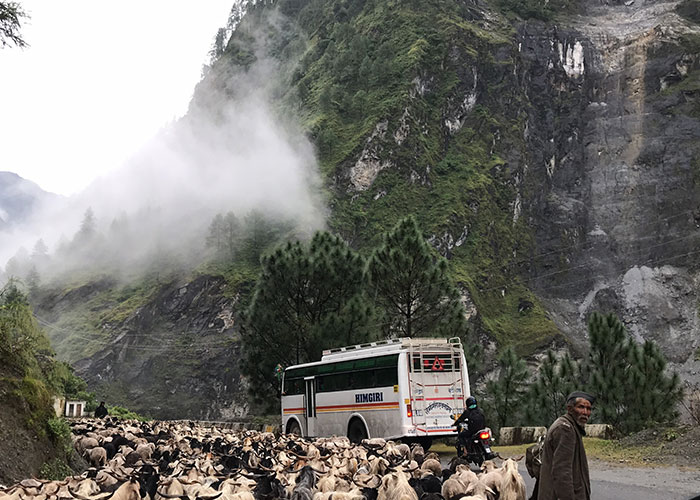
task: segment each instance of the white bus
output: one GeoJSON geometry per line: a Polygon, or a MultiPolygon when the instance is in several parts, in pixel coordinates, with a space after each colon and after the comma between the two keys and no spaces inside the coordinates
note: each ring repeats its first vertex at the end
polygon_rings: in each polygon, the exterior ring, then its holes
{"type": "Polygon", "coordinates": [[[471,395],[466,361],[460,339],[428,338],[401,338],[328,350],[324,352],[321,361],[291,366],[283,371],[281,403],[282,428],[285,432],[310,437],[345,435],[355,443],[369,436],[420,442],[429,447],[433,438],[457,435],[452,418],[463,411],[465,398],[471,395]]]}

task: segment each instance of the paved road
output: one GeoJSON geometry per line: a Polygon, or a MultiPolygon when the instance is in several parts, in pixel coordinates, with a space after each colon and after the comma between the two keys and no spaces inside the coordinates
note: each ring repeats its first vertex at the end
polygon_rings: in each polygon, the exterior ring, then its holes
{"type": "MultiPolygon", "coordinates": [[[[592,500],[687,500],[700,494],[700,470],[681,470],[675,467],[651,467],[637,468],[591,460],[589,464],[591,480],[592,500]]],[[[531,494],[534,487],[534,480],[527,474],[523,459],[519,464],[520,473],[526,481],[528,498],[531,494]]],[[[440,457],[445,465],[455,455],[445,455],[440,457]]]]}

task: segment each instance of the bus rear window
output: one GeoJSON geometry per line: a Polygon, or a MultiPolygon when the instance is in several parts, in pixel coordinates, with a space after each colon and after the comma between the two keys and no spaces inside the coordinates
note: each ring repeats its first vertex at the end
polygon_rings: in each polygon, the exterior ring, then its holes
{"type": "Polygon", "coordinates": [[[424,353],[421,360],[421,355],[413,353],[412,372],[430,372],[453,371],[460,371],[460,358],[449,353],[424,353]]]}

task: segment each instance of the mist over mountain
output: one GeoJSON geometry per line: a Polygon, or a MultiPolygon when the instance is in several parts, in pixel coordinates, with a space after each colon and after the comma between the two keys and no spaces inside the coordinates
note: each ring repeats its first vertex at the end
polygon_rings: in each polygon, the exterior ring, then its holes
{"type": "Polygon", "coordinates": [[[60,196],[43,190],[35,183],[30,180],[24,179],[15,173],[4,171],[0,173],[0,231],[6,232],[12,228],[27,223],[35,213],[47,205],[58,200],[60,196]]]}

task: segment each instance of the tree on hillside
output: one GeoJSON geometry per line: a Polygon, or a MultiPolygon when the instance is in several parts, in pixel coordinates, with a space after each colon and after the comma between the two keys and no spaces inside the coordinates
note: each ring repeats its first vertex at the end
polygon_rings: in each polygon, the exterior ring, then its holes
{"type": "Polygon", "coordinates": [[[650,425],[672,421],[676,417],[675,404],[682,399],[682,390],[679,378],[675,373],[669,377],[665,373],[666,361],[655,343],[647,341],[641,346],[630,338],[618,318],[612,313],[605,316],[594,312],[589,319],[590,352],[584,371],[587,375],[589,391],[597,396],[595,417],[597,421],[610,424],[623,433],[636,431],[650,425]]]}
{"type": "Polygon", "coordinates": [[[206,240],[206,246],[214,251],[217,257],[223,259],[232,260],[240,249],[243,238],[243,231],[242,224],[233,212],[229,212],[225,215],[217,214],[211,222],[206,240]]]}
{"type": "Polygon", "coordinates": [[[96,222],[94,213],[91,207],[88,207],[84,213],[79,230],[74,236],[72,244],[75,248],[81,249],[86,245],[94,241],[97,234],[96,222]]]}
{"type": "Polygon", "coordinates": [[[207,248],[211,248],[217,255],[223,251],[224,244],[223,229],[223,217],[220,213],[215,215],[210,224],[205,244],[207,248]]]}
{"type": "Polygon", "coordinates": [[[293,224],[289,221],[274,219],[257,210],[253,210],[244,216],[242,224],[242,230],[243,234],[240,245],[241,257],[253,264],[259,264],[261,256],[270,246],[277,243],[287,234],[291,231],[293,224]]]}
{"type": "Polygon", "coordinates": [[[666,361],[659,348],[653,341],[646,341],[641,345],[635,344],[630,353],[629,382],[629,387],[626,393],[628,398],[628,410],[624,422],[623,429],[627,431],[635,431],[648,427],[673,421],[677,417],[676,404],[683,399],[683,392],[678,374],[674,372],[670,377],[665,374],[666,361]]]}
{"type": "Polygon", "coordinates": [[[364,260],[339,238],[328,233],[318,232],[307,245],[299,242],[288,243],[262,259],[262,270],[256,285],[252,300],[246,312],[242,338],[244,349],[243,371],[250,377],[252,398],[258,403],[278,404],[278,385],[273,373],[276,365],[288,366],[319,359],[323,349],[368,341],[374,337],[374,313],[365,295],[364,260]]]}
{"type": "Polygon", "coordinates": [[[498,377],[494,380],[488,381],[486,385],[487,393],[487,398],[491,403],[492,409],[496,416],[498,428],[514,424],[522,405],[524,395],[529,375],[525,362],[519,358],[512,347],[507,347],[498,358],[499,372],[498,377]]]}
{"type": "Polygon", "coordinates": [[[368,272],[370,279],[370,293],[385,316],[385,334],[389,337],[439,336],[448,337],[457,336],[466,332],[467,328],[464,309],[458,291],[449,278],[447,261],[436,254],[423,237],[414,218],[410,217],[402,220],[388,233],[384,235],[383,243],[372,255],[368,264],[368,272]]]}
{"type": "Polygon", "coordinates": [[[595,311],[591,316],[588,324],[590,348],[589,355],[585,370],[588,380],[588,389],[597,397],[595,418],[599,421],[619,427],[624,411],[620,403],[626,399],[628,360],[631,342],[622,324],[614,314],[602,315],[595,311]]]}
{"type": "Polygon", "coordinates": [[[26,43],[22,37],[20,31],[22,20],[28,17],[26,13],[22,10],[21,5],[17,2],[0,2],[0,44],[4,47],[11,45],[19,47],[25,47],[26,43]]]}
{"type": "Polygon", "coordinates": [[[561,415],[565,406],[567,395],[578,388],[579,380],[579,373],[578,364],[566,353],[559,359],[552,350],[548,350],[542,363],[539,367],[534,381],[530,385],[528,392],[527,403],[525,407],[528,420],[536,425],[544,425],[548,426],[561,415]]]}

